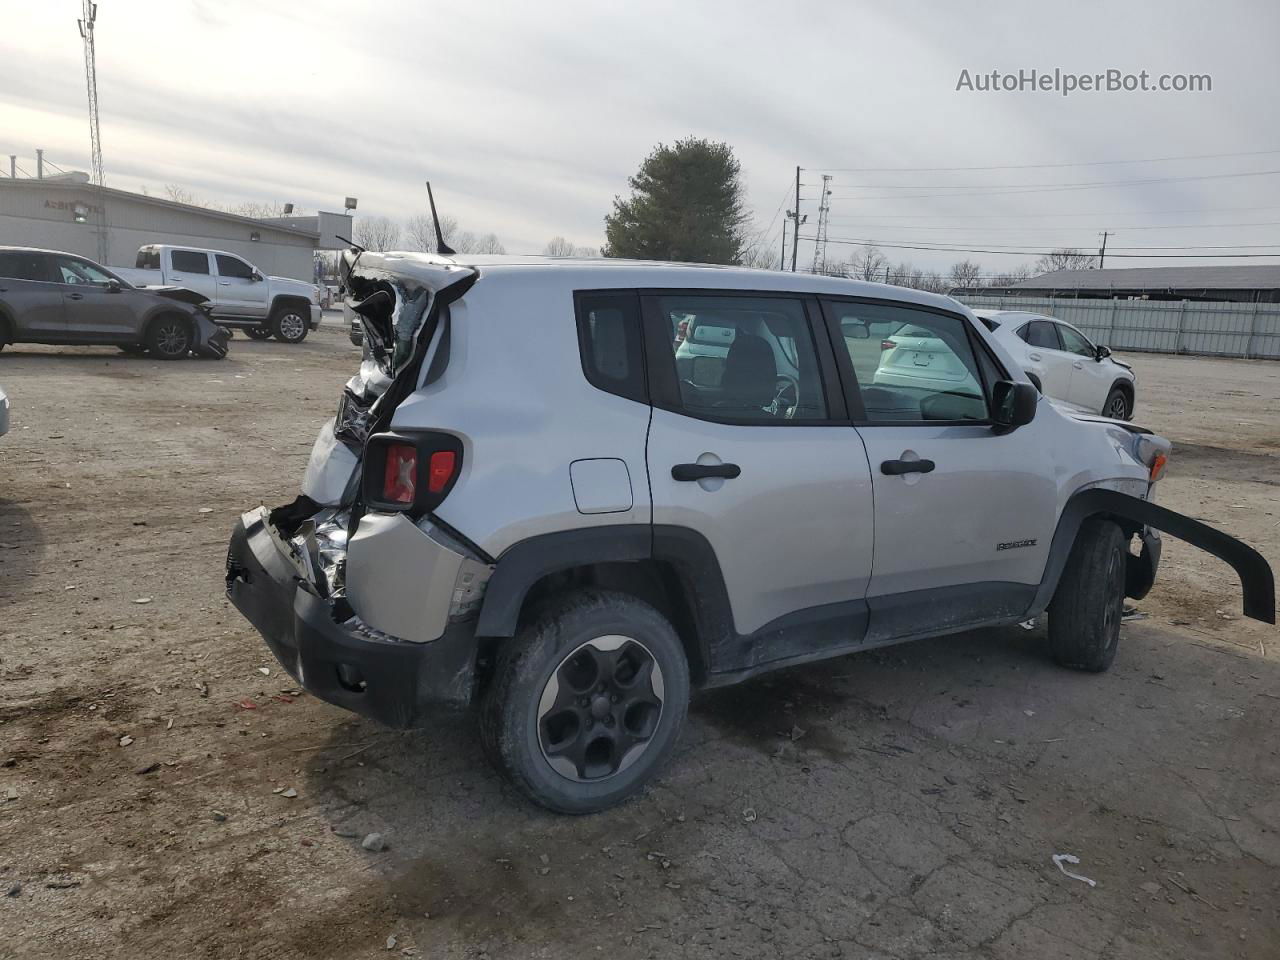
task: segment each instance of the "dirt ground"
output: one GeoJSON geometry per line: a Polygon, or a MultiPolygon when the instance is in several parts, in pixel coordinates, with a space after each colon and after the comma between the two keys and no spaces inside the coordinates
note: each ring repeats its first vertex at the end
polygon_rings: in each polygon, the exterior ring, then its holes
{"type": "MultiPolygon", "coordinates": [[[[1060,670],[1047,661],[1043,628],[978,632],[829,661],[696,698],[685,738],[662,779],[642,797],[603,815],[571,820],[524,803],[484,764],[467,718],[409,734],[386,731],[297,692],[223,594],[225,540],[239,510],[294,497],[313,435],[357,361],[341,330],[324,328],[299,347],[234,339],[229,360],[161,363],[94,348],[9,347],[0,357],[0,382],[13,400],[12,428],[0,448],[0,957],[436,958],[707,957],[1268,958],[1280,957],[1280,632],[1240,618],[1239,590],[1227,566],[1171,540],[1157,588],[1127,627],[1115,668],[1099,677],[1060,670]],[[1062,874],[1051,858],[1070,853],[1095,887],[1062,874]],[[360,842],[371,830],[383,833],[389,849],[368,853],[360,842]]],[[[1161,501],[1243,537],[1280,565],[1280,364],[1137,355],[1139,419],[1177,443],[1161,501]]]]}

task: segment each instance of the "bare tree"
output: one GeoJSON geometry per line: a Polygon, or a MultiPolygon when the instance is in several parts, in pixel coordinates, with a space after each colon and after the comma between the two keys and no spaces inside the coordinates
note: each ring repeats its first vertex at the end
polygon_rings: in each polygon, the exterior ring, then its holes
{"type": "Polygon", "coordinates": [[[990,280],[990,285],[996,287],[1003,287],[1010,286],[1028,279],[1034,275],[1036,271],[1029,265],[1023,264],[1013,269],[1000,272],[994,275],[990,280]]]}
{"type": "Polygon", "coordinates": [[[572,242],[561,236],[557,235],[550,239],[544,247],[542,253],[544,256],[561,258],[566,257],[571,257],[575,255],[575,248],[572,242]]]}
{"type": "Polygon", "coordinates": [[[190,205],[201,205],[193,193],[180,185],[171,183],[167,183],[163,185],[163,191],[165,198],[172,202],[190,205]]]}
{"type": "Polygon", "coordinates": [[[1044,273],[1062,270],[1075,270],[1092,269],[1097,266],[1097,257],[1076,248],[1060,248],[1041,256],[1036,262],[1034,268],[1037,273],[1044,273]]]}
{"type": "Polygon", "coordinates": [[[888,263],[887,259],[876,246],[867,246],[853,256],[849,262],[848,275],[858,279],[869,281],[884,280],[885,272],[888,263]]]}
{"type": "Polygon", "coordinates": [[[279,218],[285,216],[283,204],[275,201],[248,201],[223,208],[226,212],[253,219],[266,219],[279,218]]]}
{"type": "Polygon", "coordinates": [[[982,274],[982,267],[976,262],[966,259],[953,264],[949,272],[949,277],[953,286],[964,287],[972,287],[977,285],[982,274]]]}
{"type": "Polygon", "coordinates": [[[361,217],[356,223],[353,238],[356,244],[366,249],[380,252],[390,250],[400,245],[401,230],[399,225],[385,216],[361,217]]]}

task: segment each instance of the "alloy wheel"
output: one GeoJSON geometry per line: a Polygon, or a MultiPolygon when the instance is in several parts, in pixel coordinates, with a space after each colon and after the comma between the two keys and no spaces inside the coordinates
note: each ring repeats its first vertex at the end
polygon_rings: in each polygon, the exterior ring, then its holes
{"type": "Polygon", "coordinates": [[[306,324],[302,317],[296,313],[291,312],[283,314],[279,321],[279,331],[284,338],[290,341],[301,339],[305,332],[306,324]]]}
{"type": "Polygon", "coordinates": [[[156,349],[168,356],[178,356],[187,352],[189,348],[189,336],[185,325],[175,322],[162,325],[157,332],[155,343],[156,349]]]}
{"type": "Polygon", "coordinates": [[[665,694],[662,670],[650,650],[642,643],[630,637],[612,635],[591,639],[568,653],[548,678],[538,705],[537,734],[542,754],[550,766],[563,777],[578,782],[599,780],[615,775],[635,762],[649,746],[661,720],[665,694]]]}
{"type": "Polygon", "coordinates": [[[1114,419],[1124,419],[1127,413],[1127,402],[1122,394],[1116,394],[1111,401],[1107,413],[1108,416],[1114,419]]]}

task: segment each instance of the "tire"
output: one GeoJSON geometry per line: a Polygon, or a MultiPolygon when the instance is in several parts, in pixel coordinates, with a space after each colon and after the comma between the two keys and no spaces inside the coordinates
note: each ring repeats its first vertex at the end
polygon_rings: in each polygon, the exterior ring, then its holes
{"type": "Polygon", "coordinates": [[[244,333],[252,340],[260,341],[264,341],[270,338],[273,334],[272,328],[264,326],[256,327],[242,328],[244,333]]]}
{"type": "Polygon", "coordinates": [[[1117,650],[1125,595],[1125,574],[1128,550],[1125,535],[1114,521],[1094,517],[1087,519],[1080,527],[1065,569],[1048,609],[1048,636],[1052,658],[1060,665],[1091,672],[1103,672],[1111,666],[1117,650]]]}
{"type": "Polygon", "coordinates": [[[146,345],[139,343],[132,343],[128,344],[119,344],[117,349],[126,354],[132,356],[140,356],[144,355],[147,349],[146,345]]]}
{"type": "Polygon", "coordinates": [[[1132,415],[1132,404],[1126,391],[1119,387],[1114,387],[1108,395],[1101,415],[1120,420],[1129,420],[1132,415]]]}
{"type": "Polygon", "coordinates": [[[286,304],[275,309],[268,324],[271,333],[278,341],[292,344],[301,343],[306,337],[309,331],[309,311],[296,305],[286,304]]]}
{"type": "Polygon", "coordinates": [[[176,315],[165,315],[151,322],[146,334],[146,347],[153,358],[165,360],[176,360],[185,357],[192,347],[193,339],[191,324],[187,319],[176,315]]]}
{"type": "Polygon", "coordinates": [[[349,339],[352,344],[358,346],[362,346],[364,341],[364,334],[359,320],[353,320],[349,329],[349,339]]]}
{"type": "Polygon", "coordinates": [[[623,593],[593,589],[568,592],[555,598],[498,651],[494,675],[480,705],[481,743],[492,764],[531,800],[557,813],[586,814],[609,808],[639,791],[657,772],[672,753],[686,717],[689,693],[689,668],[683,648],[671,624],[650,605],[623,593]]]}

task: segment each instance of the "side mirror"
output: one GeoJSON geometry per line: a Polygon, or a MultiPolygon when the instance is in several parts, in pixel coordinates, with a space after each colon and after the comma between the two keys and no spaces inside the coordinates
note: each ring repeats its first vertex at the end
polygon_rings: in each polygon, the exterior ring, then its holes
{"type": "Polygon", "coordinates": [[[119,293],[122,288],[120,281],[114,278],[107,279],[105,286],[106,292],[115,293],[119,293]]]}
{"type": "Polygon", "coordinates": [[[1036,414],[1040,394],[1032,383],[1003,380],[993,384],[992,399],[992,420],[995,425],[1008,431],[1032,422],[1036,414]]]}
{"type": "Polygon", "coordinates": [[[1111,356],[1112,352],[1107,346],[1101,345],[1096,346],[1096,359],[1100,361],[1111,356]]]}
{"type": "Polygon", "coordinates": [[[863,322],[842,324],[842,333],[845,338],[860,340],[869,339],[870,335],[869,329],[867,324],[863,322]]]}
{"type": "Polygon", "coordinates": [[[261,273],[255,269],[252,275],[252,280],[256,282],[263,282],[265,279],[261,273]]]}

